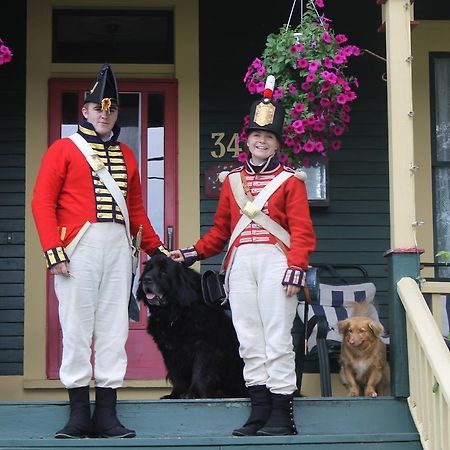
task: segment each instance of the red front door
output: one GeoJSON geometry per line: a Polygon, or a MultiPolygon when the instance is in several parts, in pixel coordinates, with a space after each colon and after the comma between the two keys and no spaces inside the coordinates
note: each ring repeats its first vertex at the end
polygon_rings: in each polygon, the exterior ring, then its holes
{"type": "MultiPolygon", "coordinates": [[[[120,141],[125,143],[133,149],[140,166],[144,204],[148,215],[156,232],[169,248],[175,246],[177,214],[177,85],[175,80],[118,80],[120,91],[120,110],[118,123],[121,128],[120,141]]],[[[51,79],[49,85],[49,143],[76,131],[85,92],[91,88],[92,80],[74,79],[51,79]]],[[[127,344],[128,364],[126,379],[165,379],[166,373],[162,359],[152,339],[146,332],[147,310],[141,304],[140,321],[130,323],[130,330],[127,344]]],[[[58,378],[62,352],[61,333],[58,317],[58,307],[53,288],[53,277],[48,275],[47,284],[47,377],[53,379],[58,378]]],[[[142,254],[141,259],[145,262],[146,256],[142,254]]]]}

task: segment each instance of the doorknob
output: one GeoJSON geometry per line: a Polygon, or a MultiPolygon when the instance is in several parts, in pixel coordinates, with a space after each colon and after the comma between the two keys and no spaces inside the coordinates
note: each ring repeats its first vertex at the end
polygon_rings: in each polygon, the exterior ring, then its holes
{"type": "Polygon", "coordinates": [[[172,225],[168,225],[170,226],[167,226],[167,246],[169,251],[172,251],[173,249],[173,240],[174,228],[172,225]]]}

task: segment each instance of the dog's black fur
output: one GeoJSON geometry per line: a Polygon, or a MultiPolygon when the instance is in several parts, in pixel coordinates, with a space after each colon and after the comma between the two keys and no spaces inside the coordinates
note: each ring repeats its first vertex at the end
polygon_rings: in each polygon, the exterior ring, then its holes
{"type": "Polygon", "coordinates": [[[201,288],[201,277],[199,273],[163,255],[158,254],[149,259],[145,265],[140,281],[136,298],[145,302],[149,309],[149,314],[147,331],[153,338],[163,358],[167,371],[167,376],[173,387],[171,394],[163,397],[172,399],[185,398],[205,398],[248,397],[242,374],[243,362],[238,353],[239,344],[230,318],[223,309],[207,306],[203,299],[201,288]]]}

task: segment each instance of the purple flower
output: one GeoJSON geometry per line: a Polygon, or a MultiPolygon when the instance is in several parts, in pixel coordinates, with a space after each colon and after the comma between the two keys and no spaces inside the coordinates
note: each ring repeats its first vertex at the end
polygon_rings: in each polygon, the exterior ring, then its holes
{"type": "Polygon", "coordinates": [[[332,42],[331,39],[330,34],[328,32],[324,32],[326,33],[323,33],[322,37],[323,41],[329,44],[332,42]]]}
{"type": "Polygon", "coordinates": [[[317,45],[317,41],[315,40],[311,40],[310,42],[310,46],[311,48],[315,48],[317,45]]]}
{"type": "Polygon", "coordinates": [[[256,84],[256,92],[260,93],[264,92],[265,84],[266,83],[262,81],[256,84]]]}

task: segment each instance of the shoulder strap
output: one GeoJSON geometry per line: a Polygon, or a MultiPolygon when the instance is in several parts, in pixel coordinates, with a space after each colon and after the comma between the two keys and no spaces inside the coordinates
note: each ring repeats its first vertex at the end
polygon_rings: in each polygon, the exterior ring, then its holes
{"type": "Polygon", "coordinates": [[[233,173],[229,175],[230,183],[231,188],[236,201],[241,209],[244,213],[241,217],[232,233],[229,244],[230,249],[234,241],[252,220],[260,225],[276,237],[287,246],[290,247],[290,236],[288,232],[276,222],[267,215],[261,211],[267,201],[274,192],[289,178],[295,174],[284,171],[278,175],[269,183],[263,188],[253,201],[249,201],[245,193],[239,173],[233,173]]]}
{"type": "Polygon", "coordinates": [[[101,160],[88,143],[80,134],[75,133],[69,136],[69,137],[83,154],[91,167],[96,173],[109,191],[119,207],[123,215],[126,227],[127,236],[131,246],[132,244],[128,211],[123,194],[114,179],[101,160]]]}

